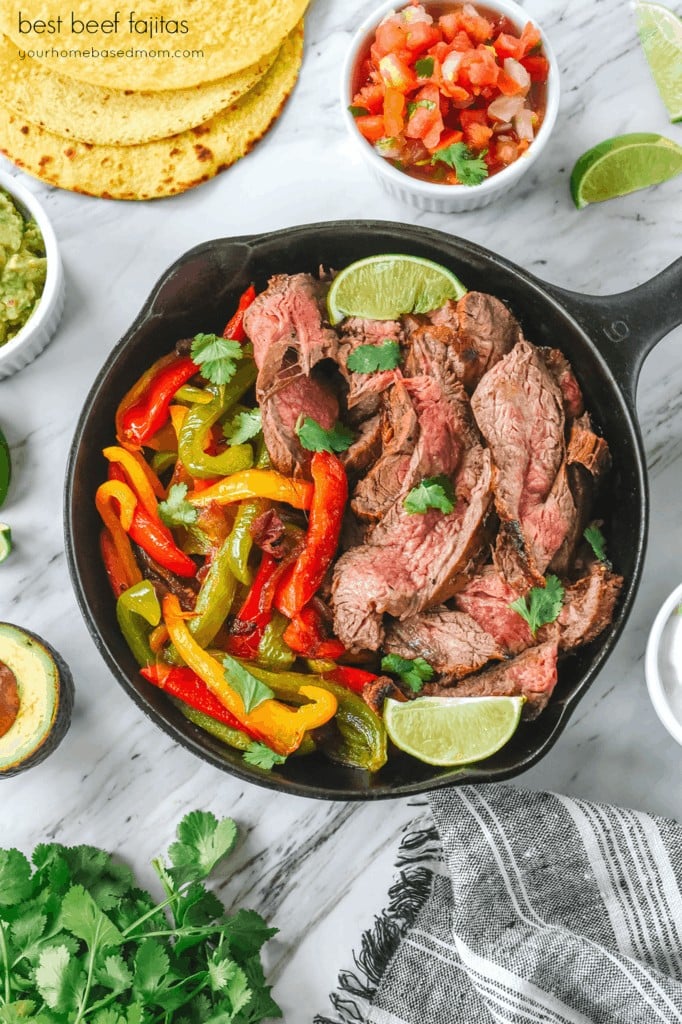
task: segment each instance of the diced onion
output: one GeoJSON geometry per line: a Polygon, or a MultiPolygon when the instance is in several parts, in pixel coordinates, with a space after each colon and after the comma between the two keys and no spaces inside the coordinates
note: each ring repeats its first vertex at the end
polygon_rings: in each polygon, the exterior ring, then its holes
{"type": "Polygon", "coordinates": [[[501,95],[491,102],[487,109],[488,116],[495,120],[503,122],[510,122],[513,117],[520,112],[524,105],[524,100],[522,96],[509,96],[501,95]]]}
{"type": "Polygon", "coordinates": [[[469,17],[474,17],[478,18],[480,16],[479,13],[473,5],[469,3],[465,3],[463,7],[463,14],[469,17]]]}
{"type": "Polygon", "coordinates": [[[387,159],[401,159],[404,147],[400,139],[395,137],[385,137],[377,140],[374,148],[381,156],[387,159]]]}
{"type": "Polygon", "coordinates": [[[401,12],[403,23],[412,24],[420,23],[433,24],[433,17],[429,15],[423,6],[419,5],[409,6],[401,12]]]}
{"type": "Polygon", "coordinates": [[[515,130],[519,139],[523,139],[531,141],[534,137],[533,120],[533,115],[531,110],[524,107],[519,113],[514,116],[513,121],[515,130]]]}
{"type": "Polygon", "coordinates": [[[504,61],[504,70],[507,75],[516,81],[519,86],[522,90],[524,95],[528,92],[531,82],[530,76],[528,72],[521,63],[512,58],[508,57],[504,61]]]}
{"type": "Polygon", "coordinates": [[[443,78],[449,81],[454,82],[457,76],[458,69],[463,57],[463,53],[456,51],[451,51],[447,56],[444,61],[441,69],[443,78]]]}

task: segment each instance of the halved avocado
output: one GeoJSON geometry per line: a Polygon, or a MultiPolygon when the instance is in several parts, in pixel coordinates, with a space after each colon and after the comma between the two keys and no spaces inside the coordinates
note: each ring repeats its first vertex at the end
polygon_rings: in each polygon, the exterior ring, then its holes
{"type": "Polygon", "coordinates": [[[0,623],[0,777],[13,775],[39,763],[55,750],[69,729],[74,697],[74,687],[71,673],[60,655],[40,637],[20,627],[7,623],[0,623]]]}

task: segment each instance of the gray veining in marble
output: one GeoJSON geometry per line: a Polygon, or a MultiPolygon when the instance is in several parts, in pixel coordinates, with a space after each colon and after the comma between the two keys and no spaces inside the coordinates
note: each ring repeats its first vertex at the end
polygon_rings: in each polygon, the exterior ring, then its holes
{"type": "MultiPolygon", "coordinates": [[[[64,319],[55,341],[37,362],[0,385],[0,421],[12,448],[16,480],[2,515],[13,527],[17,550],[0,569],[0,617],[35,630],[59,648],[74,670],[78,693],[71,733],[56,755],[32,772],[0,783],[0,844],[30,850],[37,841],[89,842],[117,850],[152,884],[148,860],[171,841],[173,825],[186,810],[202,806],[238,819],[244,835],[222,890],[227,899],[254,905],[281,928],[267,955],[287,1024],[304,1024],[326,1006],[326,997],[362,928],[382,905],[401,829],[420,812],[421,800],[359,805],[317,803],[250,788],[204,765],[145,720],[111,678],[85,630],[72,595],[63,551],[61,513],[63,472],[80,404],[106,354],[130,323],[159,274],[181,253],[202,240],[333,218],[371,217],[414,222],[460,234],[569,289],[605,294],[630,288],[655,274],[682,252],[681,180],[577,213],[568,194],[568,177],[576,157],[600,139],[628,131],[656,131],[682,142],[682,125],[670,125],[638,46],[631,7],[620,0],[533,0],[525,6],[544,25],[559,59],[563,93],[555,133],[543,158],[509,198],[478,212],[446,216],[418,213],[383,195],[347,140],[337,114],[339,69],[354,27],[371,6],[359,0],[317,0],[308,17],[306,57],[299,84],[281,120],[251,155],[220,178],[182,197],[142,204],[101,201],[54,190],[23,177],[48,208],[63,252],[69,290],[64,319]]],[[[637,403],[650,467],[651,537],[642,585],[628,626],[615,652],[548,758],[518,781],[590,798],[611,800],[681,817],[681,751],[658,722],[647,698],[642,660],[649,626],[660,603],[682,577],[682,383],[681,330],[659,344],[645,365],[637,403]]]]}

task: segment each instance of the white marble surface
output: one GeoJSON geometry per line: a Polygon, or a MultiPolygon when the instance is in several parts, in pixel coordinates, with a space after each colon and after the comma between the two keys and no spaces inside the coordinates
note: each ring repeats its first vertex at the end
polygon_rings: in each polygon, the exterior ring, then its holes
{"type": "MultiPolygon", "coordinates": [[[[38,769],[0,784],[0,843],[30,850],[37,841],[89,842],[116,849],[151,882],[148,860],[169,843],[175,822],[186,810],[200,806],[237,817],[244,834],[224,893],[262,910],[281,930],[267,957],[287,1024],[305,1024],[320,1010],[351,947],[384,898],[399,832],[419,811],[417,799],[362,805],[327,804],[274,794],[242,784],[203,764],[146,721],[114,682],[90,640],[75,604],[64,559],[61,514],[64,467],[79,408],[106,354],[131,321],[160,272],[183,251],[210,237],[266,230],[308,221],[365,216],[422,223],[481,243],[554,283],[603,294],[635,286],[660,270],[682,252],[681,180],[577,213],[568,194],[568,176],[576,156],[602,138],[632,130],[658,131],[682,142],[682,126],[670,126],[638,47],[631,8],[620,0],[533,0],[525,5],[547,30],[560,62],[563,93],[558,121],[546,155],[508,201],[470,214],[440,216],[417,213],[384,196],[345,138],[337,115],[338,71],[354,25],[370,6],[359,0],[318,0],[309,13],[306,56],[299,84],[280,122],[248,158],[218,179],[182,197],[138,205],[101,201],[53,190],[23,178],[46,205],[61,244],[68,280],[66,312],[56,339],[35,364],[0,384],[0,421],[12,448],[16,480],[2,515],[13,527],[17,550],[0,569],[0,617],[34,629],[59,648],[74,670],[78,694],[71,732],[57,753],[38,769]]],[[[628,804],[682,817],[681,750],[660,726],[647,699],[642,660],[649,626],[662,599],[682,578],[682,333],[679,329],[660,344],[644,366],[638,402],[651,475],[651,535],[644,575],[632,616],[618,647],[551,754],[518,783],[628,804]]]]}

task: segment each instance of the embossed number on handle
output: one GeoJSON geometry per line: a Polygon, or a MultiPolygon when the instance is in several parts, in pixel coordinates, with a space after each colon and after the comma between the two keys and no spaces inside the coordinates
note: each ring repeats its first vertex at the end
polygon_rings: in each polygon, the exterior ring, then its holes
{"type": "Polygon", "coordinates": [[[627,324],[627,323],[621,320],[616,320],[607,325],[603,326],[602,330],[608,339],[615,343],[622,341],[630,335],[630,329],[627,324]]]}

